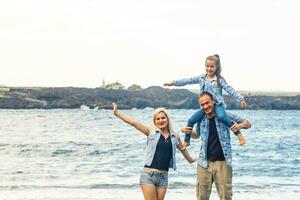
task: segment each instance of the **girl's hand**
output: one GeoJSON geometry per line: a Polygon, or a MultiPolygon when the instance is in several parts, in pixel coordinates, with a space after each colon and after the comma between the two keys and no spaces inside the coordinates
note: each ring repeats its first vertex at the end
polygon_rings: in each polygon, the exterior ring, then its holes
{"type": "Polygon", "coordinates": [[[117,104],[113,102],[112,105],[112,111],[114,115],[117,115],[118,110],[117,109],[117,104]]]}
{"type": "Polygon", "coordinates": [[[246,108],[247,106],[247,102],[246,104],[245,100],[241,100],[243,101],[240,101],[240,104],[241,108],[246,108]]]}
{"type": "Polygon", "coordinates": [[[163,85],[164,87],[169,86],[173,86],[173,83],[171,82],[167,82],[169,83],[164,83],[163,85]]]}

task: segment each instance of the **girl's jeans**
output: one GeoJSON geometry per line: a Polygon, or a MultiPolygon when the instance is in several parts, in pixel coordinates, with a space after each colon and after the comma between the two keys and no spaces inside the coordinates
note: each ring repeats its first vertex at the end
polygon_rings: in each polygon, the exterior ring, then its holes
{"type": "MultiPolygon", "coordinates": [[[[230,120],[230,119],[226,113],[225,108],[223,103],[219,103],[214,106],[216,116],[219,121],[223,122],[226,126],[230,128],[234,123],[234,122],[230,120]]],[[[197,122],[201,122],[205,115],[205,113],[201,110],[203,109],[197,109],[188,120],[187,127],[193,127],[197,122]]],[[[186,134],[184,140],[188,145],[190,143],[191,135],[192,134],[186,134]]]]}

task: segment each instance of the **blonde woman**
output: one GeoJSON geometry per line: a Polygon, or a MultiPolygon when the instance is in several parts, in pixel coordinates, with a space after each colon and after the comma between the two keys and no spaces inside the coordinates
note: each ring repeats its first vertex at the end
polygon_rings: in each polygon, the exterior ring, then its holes
{"type": "Polygon", "coordinates": [[[117,110],[117,104],[113,103],[112,108],[113,114],[125,122],[133,126],[147,137],[147,146],[145,164],[140,179],[140,186],[144,196],[144,200],[163,200],[165,196],[167,190],[168,184],[168,173],[169,167],[176,171],[176,161],[175,156],[176,152],[176,148],[178,148],[189,163],[195,162],[196,160],[190,156],[187,150],[181,150],[180,143],[181,144],[179,136],[175,132],[172,125],[170,118],[167,112],[164,108],[159,108],[155,110],[153,115],[152,120],[154,126],[153,130],[136,120],[131,118],[117,110]]]}

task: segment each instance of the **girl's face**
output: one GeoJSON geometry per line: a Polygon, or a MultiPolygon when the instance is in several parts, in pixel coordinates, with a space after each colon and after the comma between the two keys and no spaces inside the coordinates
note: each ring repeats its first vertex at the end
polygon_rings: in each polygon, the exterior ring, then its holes
{"type": "Polygon", "coordinates": [[[161,130],[162,130],[168,127],[168,119],[164,112],[159,112],[155,117],[154,121],[156,126],[157,127],[161,130]]]}
{"type": "Polygon", "coordinates": [[[207,75],[211,77],[215,75],[216,69],[217,69],[215,61],[207,59],[205,64],[205,68],[207,75]]]}

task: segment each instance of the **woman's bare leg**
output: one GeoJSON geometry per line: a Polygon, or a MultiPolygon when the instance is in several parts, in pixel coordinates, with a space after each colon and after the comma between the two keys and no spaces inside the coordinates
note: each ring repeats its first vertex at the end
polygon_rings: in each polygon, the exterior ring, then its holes
{"type": "Polygon", "coordinates": [[[145,200],[158,200],[157,197],[157,191],[155,186],[151,184],[141,184],[140,186],[143,193],[144,197],[145,200]]]}
{"type": "Polygon", "coordinates": [[[155,188],[157,189],[157,200],[163,200],[165,196],[167,189],[168,188],[159,187],[155,188]]]}

